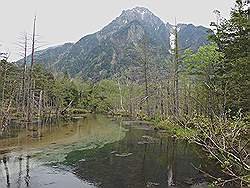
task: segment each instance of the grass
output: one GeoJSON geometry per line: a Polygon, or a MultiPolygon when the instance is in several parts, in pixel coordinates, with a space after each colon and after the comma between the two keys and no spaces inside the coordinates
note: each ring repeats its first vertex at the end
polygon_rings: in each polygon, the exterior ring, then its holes
{"type": "Polygon", "coordinates": [[[181,126],[179,124],[175,123],[173,123],[170,119],[166,119],[166,120],[161,121],[155,125],[155,129],[166,130],[167,133],[173,136],[176,136],[177,138],[186,139],[194,137],[196,134],[197,136],[197,131],[194,129],[181,126]]]}

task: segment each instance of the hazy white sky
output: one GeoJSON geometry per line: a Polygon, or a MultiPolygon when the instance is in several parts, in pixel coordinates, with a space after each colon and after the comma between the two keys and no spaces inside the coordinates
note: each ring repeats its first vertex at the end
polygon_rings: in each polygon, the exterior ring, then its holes
{"type": "Polygon", "coordinates": [[[234,0],[0,0],[0,49],[4,49],[11,52],[11,61],[21,57],[17,55],[15,42],[20,34],[25,31],[31,34],[32,28],[32,23],[34,15],[37,14],[37,32],[41,37],[41,41],[45,42],[48,46],[65,43],[66,42],[75,42],[85,35],[96,32],[109,23],[115,18],[121,14],[122,10],[132,8],[136,6],[143,6],[147,8],[165,22],[173,23],[175,16],[179,23],[192,23],[195,25],[202,25],[208,27],[210,22],[214,20],[213,10],[217,9],[221,11],[222,16],[228,18],[230,10],[234,3],[234,0]]]}

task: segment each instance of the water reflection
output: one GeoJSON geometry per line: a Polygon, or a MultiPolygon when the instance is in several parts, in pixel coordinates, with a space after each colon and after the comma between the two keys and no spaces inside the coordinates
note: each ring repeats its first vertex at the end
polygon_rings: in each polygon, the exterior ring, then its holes
{"type": "Polygon", "coordinates": [[[26,187],[35,188],[65,188],[69,187],[76,188],[97,188],[93,185],[92,185],[85,181],[81,181],[77,178],[71,173],[59,168],[52,167],[46,166],[39,166],[35,165],[35,161],[29,155],[24,158],[18,158],[13,157],[7,158],[3,158],[0,163],[4,165],[0,167],[0,172],[3,170],[3,174],[0,173],[0,186],[2,188],[28,188],[26,187]],[[23,167],[24,164],[24,169],[23,167]]]}
{"type": "Polygon", "coordinates": [[[167,171],[168,181],[168,186],[172,186],[176,185],[176,158],[175,154],[176,146],[176,141],[174,138],[173,141],[171,143],[172,146],[169,153],[169,162],[167,170],[168,172],[167,171]]]}
{"type": "Polygon", "coordinates": [[[105,143],[114,142],[117,140],[122,139],[125,135],[124,128],[117,126],[115,122],[113,122],[101,116],[99,117],[91,117],[86,119],[82,119],[74,122],[54,122],[47,124],[43,123],[40,121],[35,124],[23,124],[19,127],[13,124],[9,133],[5,132],[4,135],[0,136],[0,159],[1,163],[0,172],[0,188],[5,187],[6,184],[12,188],[32,187],[36,188],[38,184],[42,184],[41,187],[55,187],[55,181],[56,183],[56,187],[61,187],[64,185],[75,185],[75,187],[95,187],[88,183],[84,183],[76,178],[73,174],[64,172],[64,168],[60,172],[54,173],[54,167],[51,168],[47,166],[43,168],[45,163],[63,161],[66,154],[71,151],[80,149],[96,147],[105,143]],[[37,177],[44,177],[44,179],[37,179],[37,177]],[[48,183],[50,178],[54,179],[48,183]],[[33,177],[29,175],[33,173],[33,177]],[[64,176],[64,180],[60,178],[64,176]],[[68,183],[64,182],[66,179],[68,183]],[[62,175],[57,175],[57,173],[62,175]]]}
{"type": "Polygon", "coordinates": [[[191,166],[191,162],[197,164],[201,163],[200,158],[194,153],[195,147],[189,146],[187,151],[187,146],[186,142],[180,142],[170,138],[167,139],[163,138],[158,138],[157,134],[153,131],[149,131],[131,128],[130,128],[124,139],[117,143],[111,144],[90,153],[86,151],[74,151],[69,155],[68,160],[75,161],[72,163],[74,172],[80,179],[87,181],[104,188],[121,188],[134,187],[138,188],[153,187],[158,187],[162,188],[171,187],[191,187],[185,182],[190,178],[195,178],[199,173],[191,166]],[[75,160],[71,159],[75,157],[75,160]]]}
{"type": "Polygon", "coordinates": [[[19,165],[19,170],[17,182],[17,187],[20,188],[21,187],[22,179],[22,163],[23,159],[22,156],[20,156],[18,157],[19,165]]]}
{"type": "Polygon", "coordinates": [[[55,120],[38,121],[37,123],[33,124],[26,124],[17,125],[13,124],[10,132],[0,136],[0,155],[10,151],[11,150],[19,150],[27,152],[36,148],[44,148],[50,146],[58,145],[75,143],[85,139],[85,140],[92,139],[96,137],[104,138],[108,137],[113,138],[112,135],[115,135],[116,138],[125,136],[121,129],[113,122],[108,121],[105,117],[98,117],[94,118],[91,116],[90,118],[77,120],[72,122],[66,122],[55,120]]]}
{"type": "MultiPolygon", "coordinates": [[[[26,174],[23,178],[23,171],[22,167],[23,157],[21,156],[17,157],[11,157],[3,156],[2,160],[0,162],[1,163],[3,164],[3,168],[2,166],[1,169],[3,173],[2,176],[0,173],[0,179],[3,181],[5,181],[6,187],[15,187],[19,188],[22,187],[22,183],[24,179],[27,188],[29,186],[30,176],[30,166],[29,159],[30,161],[30,156],[26,156],[26,174]],[[10,165],[11,163],[11,169],[10,167],[9,163],[10,165]]],[[[0,181],[0,187],[3,186],[4,183],[0,181]]]]}
{"type": "Polygon", "coordinates": [[[25,125],[24,129],[15,129],[12,137],[6,139],[0,138],[0,150],[11,150],[20,151],[17,156],[15,152],[11,157],[2,158],[0,168],[4,173],[0,175],[0,186],[6,185],[6,187],[17,188],[29,187],[33,188],[42,187],[52,187],[56,188],[67,187],[73,187],[94,188],[98,187],[107,188],[126,188],[130,187],[134,188],[157,187],[162,188],[171,187],[186,188],[191,186],[187,183],[190,178],[194,179],[199,176],[198,171],[191,166],[192,163],[197,166],[203,162],[197,154],[197,148],[184,141],[178,141],[172,138],[161,137],[157,132],[147,129],[138,129],[137,127],[127,126],[126,137],[122,123],[118,124],[104,118],[92,117],[84,120],[80,120],[72,123],[54,122],[47,124],[41,122],[35,125],[25,125]],[[53,161],[58,158],[60,163],[44,164],[43,161],[53,161]],[[4,185],[1,181],[4,178],[4,185]]]}
{"type": "Polygon", "coordinates": [[[8,164],[8,158],[5,156],[4,156],[2,161],[3,161],[5,173],[6,173],[6,184],[8,188],[10,185],[10,177],[8,165],[7,162],[8,164]]]}
{"type": "Polygon", "coordinates": [[[30,174],[29,176],[30,170],[30,164],[29,160],[30,162],[30,157],[31,156],[27,155],[26,160],[26,171],[25,182],[28,188],[30,180],[30,174]]]}

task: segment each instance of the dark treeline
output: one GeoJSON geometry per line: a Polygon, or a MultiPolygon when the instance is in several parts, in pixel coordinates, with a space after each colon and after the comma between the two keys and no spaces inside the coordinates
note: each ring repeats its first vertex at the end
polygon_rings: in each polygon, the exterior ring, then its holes
{"type": "Polygon", "coordinates": [[[145,49],[147,39],[143,40],[141,44],[130,50],[139,52],[138,64],[125,70],[109,79],[97,81],[88,81],[71,77],[67,74],[55,74],[38,65],[31,59],[31,65],[26,67],[25,56],[23,65],[18,65],[2,60],[0,64],[0,109],[1,113],[0,122],[3,130],[8,128],[8,122],[12,119],[18,119],[24,121],[31,121],[35,119],[53,115],[75,114],[89,112],[106,113],[116,115],[127,116],[156,122],[156,128],[160,129],[164,128],[177,136],[183,136],[202,146],[221,166],[227,178],[215,177],[211,175],[217,185],[234,182],[239,185],[249,184],[249,172],[250,168],[248,151],[249,145],[248,133],[249,123],[249,36],[248,3],[237,0],[234,8],[232,9],[230,19],[226,20],[220,17],[219,11],[215,11],[217,18],[216,22],[211,24],[214,28],[214,34],[210,36],[210,44],[199,48],[196,53],[188,49],[179,49],[177,26],[172,31],[175,38],[171,56],[166,61],[156,62],[150,58],[149,53],[155,53],[153,49],[145,49]]]}

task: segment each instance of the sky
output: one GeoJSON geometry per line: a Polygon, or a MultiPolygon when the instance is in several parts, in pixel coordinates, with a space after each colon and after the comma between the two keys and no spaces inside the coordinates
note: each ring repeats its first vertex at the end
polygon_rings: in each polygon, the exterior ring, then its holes
{"type": "Polygon", "coordinates": [[[60,0],[0,0],[0,51],[6,51],[10,53],[10,62],[22,58],[18,54],[17,42],[21,34],[25,32],[30,33],[32,32],[32,24],[34,16],[37,15],[37,28],[36,28],[39,40],[43,48],[68,42],[75,42],[84,36],[95,32],[101,29],[121,14],[122,10],[129,9],[138,6],[142,6],[147,8],[151,11],[163,21],[165,22],[174,23],[175,17],[178,23],[192,23],[195,25],[201,25],[209,27],[210,22],[215,20],[215,16],[212,11],[216,9],[220,11],[222,16],[228,18],[230,14],[230,11],[234,4],[235,0],[142,0],[60,0]]]}

